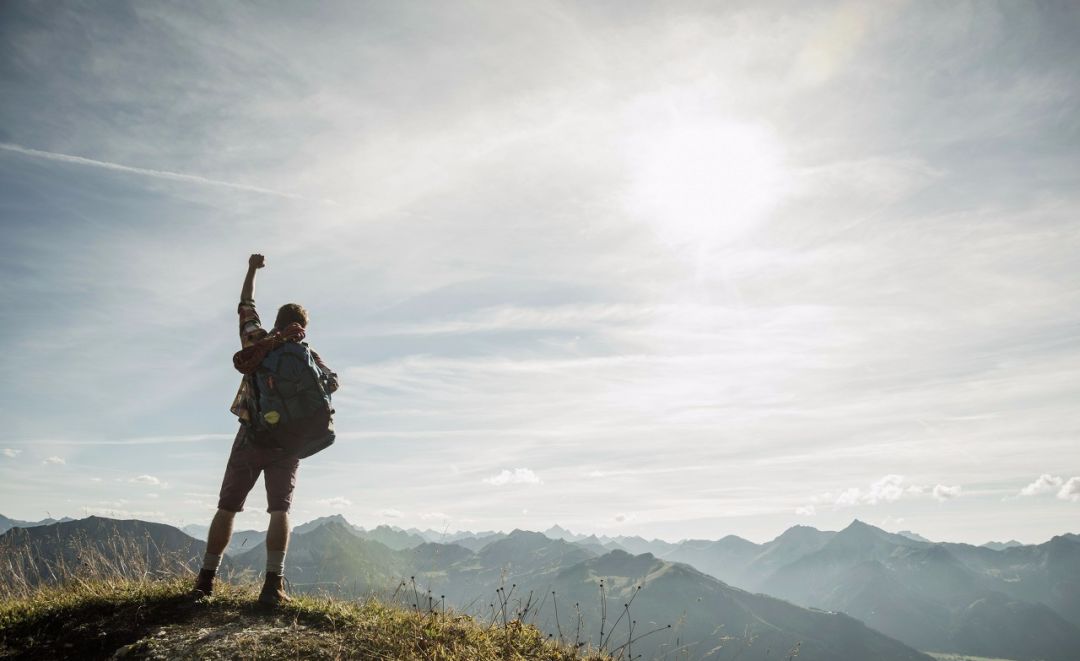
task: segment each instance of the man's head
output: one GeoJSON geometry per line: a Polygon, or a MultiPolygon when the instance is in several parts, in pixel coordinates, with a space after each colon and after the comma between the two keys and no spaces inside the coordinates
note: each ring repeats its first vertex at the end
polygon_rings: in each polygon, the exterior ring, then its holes
{"type": "Polygon", "coordinates": [[[283,330],[290,324],[295,322],[306,328],[309,319],[308,313],[301,305],[294,303],[290,303],[284,305],[279,308],[275,322],[274,327],[279,330],[283,330]]]}

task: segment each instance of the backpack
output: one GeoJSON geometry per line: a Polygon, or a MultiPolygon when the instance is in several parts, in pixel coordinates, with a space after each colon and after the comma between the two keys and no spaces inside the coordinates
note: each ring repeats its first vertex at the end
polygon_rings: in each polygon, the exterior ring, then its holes
{"type": "Polygon", "coordinates": [[[306,343],[289,341],[272,350],[266,355],[253,375],[257,393],[258,413],[254,421],[253,441],[260,446],[281,448],[300,458],[308,457],[330,446],[335,440],[332,418],[334,412],[326,382],[327,378],[315,362],[306,343]]]}

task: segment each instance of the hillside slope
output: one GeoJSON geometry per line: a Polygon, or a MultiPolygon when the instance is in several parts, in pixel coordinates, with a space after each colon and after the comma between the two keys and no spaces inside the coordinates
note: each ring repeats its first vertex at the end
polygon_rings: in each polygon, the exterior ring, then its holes
{"type": "Polygon", "coordinates": [[[505,627],[489,627],[460,615],[410,611],[373,601],[361,604],[323,599],[299,598],[284,608],[269,610],[257,607],[253,589],[223,586],[213,598],[195,601],[188,595],[188,579],[156,582],[113,582],[45,589],[28,598],[0,602],[0,658],[71,659],[221,659],[234,658],[279,659],[418,658],[457,661],[516,659],[523,661],[569,661],[581,659],[602,659],[552,644],[537,628],[512,622],[505,627]]]}
{"type": "Polygon", "coordinates": [[[89,575],[114,577],[157,574],[167,575],[186,569],[196,568],[205,550],[205,543],[190,536],[171,526],[137,520],[119,520],[95,516],[82,519],[26,528],[13,528],[0,535],[0,565],[6,569],[0,573],[0,588],[11,588],[16,583],[35,585],[53,582],[58,578],[79,575],[89,575]]]}
{"type": "Polygon", "coordinates": [[[803,606],[844,612],[858,618],[871,627],[919,649],[1051,661],[1074,661],[1080,648],[1080,632],[1074,607],[1080,603],[1080,545],[1066,536],[1056,537],[1046,544],[1010,548],[1000,551],[967,545],[925,543],[856,521],[830,538],[824,546],[775,571],[760,587],[764,592],[803,606]]]}

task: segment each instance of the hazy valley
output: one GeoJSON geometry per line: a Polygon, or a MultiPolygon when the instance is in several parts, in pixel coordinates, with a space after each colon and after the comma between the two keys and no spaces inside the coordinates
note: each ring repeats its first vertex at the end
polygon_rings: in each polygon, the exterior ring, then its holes
{"type": "MultiPolygon", "coordinates": [[[[609,650],[637,636],[657,630],[632,645],[648,659],[680,649],[691,658],[740,658],[749,651],[776,659],[798,646],[800,659],[928,659],[918,650],[1014,659],[1070,660],[1080,648],[1080,535],[1064,534],[1039,545],[934,543],[913,533],[894,534],[858,521],[835,533],[797,525],[763,545],[731,535],[718,540],[670,541],[574,534],[557,526],[544,531],[452,533],[381,526],[367,531],[336,515],[295,526],[285,570],[294,591],[353,598],[374,594],[420,608],[456,608],[486,621],[520,617],[563,639],[600,643],[601,627],[609,650]]],[[[59,522],[18,522],[0,537],[0,560],[22,565],[41,582],[48,582],[53,565],[75,566],[91,555],[113,557],[142,552],[153,569],[168,572],[178,563],[195,567],[202,552],[205,529],[93,517],[59,522]]],[[[224,566],[234,575],[258,574],[264,561],[263,531],[237,531],[224,566]]]]}

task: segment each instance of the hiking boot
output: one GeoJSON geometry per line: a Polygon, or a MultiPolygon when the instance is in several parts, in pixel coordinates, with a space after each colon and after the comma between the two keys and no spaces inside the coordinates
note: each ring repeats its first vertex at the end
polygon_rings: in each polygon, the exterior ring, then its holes
{"type": "Polygon", "coordinates": [[[197,577],[193,590],[193,594],[197,597],[208,597],[212,595],[213,587],[213,582],[216,575],[216,571],[205,569],[201,569],[197,577]]]}
{"type": "Polygon", "coordinates": [[[265,581],[258,600],[259,603],[269,606],[275,606],[292,600],[286,593],[283,584],[283,575],[274,573],[267,573],[265,577],[265,581]]]}

